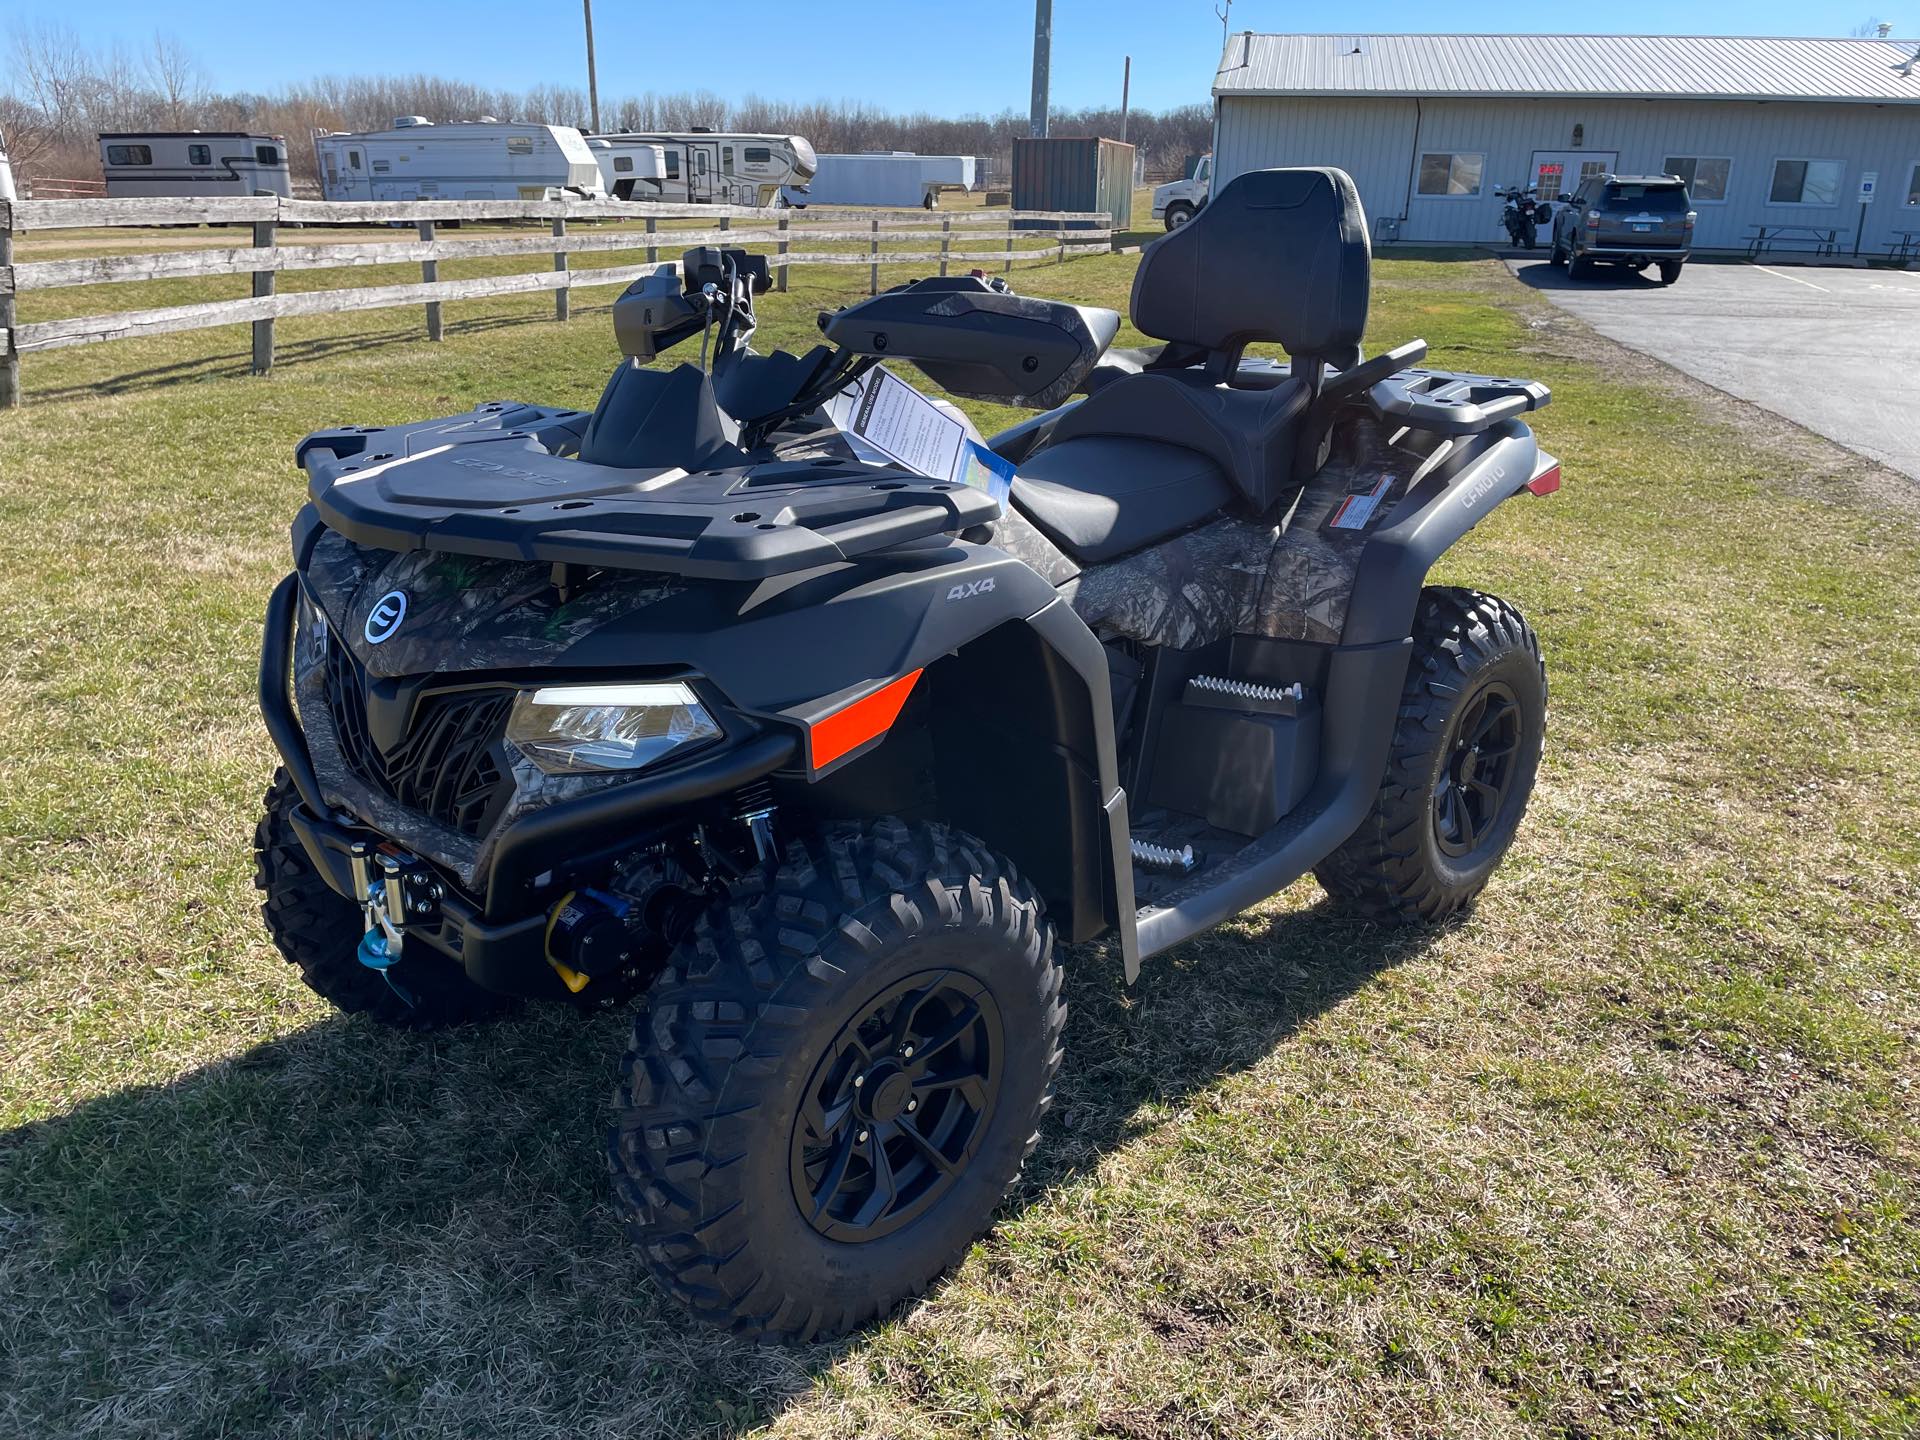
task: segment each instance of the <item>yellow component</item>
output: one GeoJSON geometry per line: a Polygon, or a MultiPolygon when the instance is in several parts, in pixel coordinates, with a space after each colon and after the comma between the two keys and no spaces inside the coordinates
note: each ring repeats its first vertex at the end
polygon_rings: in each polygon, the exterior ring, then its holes
{"type": "Polygon", "coordinates": [[[579,994],[589,982],[591,977],[575,971],[558,961],[549,958],[549,962],[572,993],[579,994]]]}
{"type": "Polygon", "coordinates": [[[551,937],[560,915],[573,900],[577,892],[569,892],[551,911],[545,934],[545,938],[548,962],[573,994],[579,994],[590,982],[591,977],[576,971],[551,956],[551,937]]]}

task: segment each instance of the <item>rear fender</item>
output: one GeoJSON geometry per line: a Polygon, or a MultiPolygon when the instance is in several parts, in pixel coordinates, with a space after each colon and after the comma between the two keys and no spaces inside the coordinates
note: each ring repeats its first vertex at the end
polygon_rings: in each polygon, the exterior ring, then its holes
{"type": "Polygon", "coordinates": [[[1500,503],[1528,490],[1531,483],[1557,475],[1557,462],[1540,451],[1531,428],[1516,419],[1460,442],[1461,450],[1424,477],[1396,510],[1392,523],[1373,534],[1361,554],[1341,639],[1345,646],[1366,646],[1404,639],[1411,633],[1422,588],[1434,563],[1500,503]]]}

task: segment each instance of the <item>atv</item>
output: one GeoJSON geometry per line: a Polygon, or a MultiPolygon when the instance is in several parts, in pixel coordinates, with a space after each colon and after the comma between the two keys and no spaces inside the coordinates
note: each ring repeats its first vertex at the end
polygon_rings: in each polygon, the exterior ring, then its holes
{"type": "Polygon", "coordinates": [[[615,1204],[661,1284],[699,1317],[756,1337],[795,1341],[847,1332],[924,1289],[983,1232],[1037,1139],[1062,1059],[1064,951],[1107,936],[1131,984],[1144,961],[1274,895],[1310,870],[1340,903],[1380,920],[1435,922],[1473,901],[1513,840],[1540,763],[1548,691],[1534,632],[1504,600],[1424,581],[1434,560],[1501,501],[1560,483],[1521,416],[1549,400],[1538,383],[1422,368],[1424,341],[1362,358],[1371,277],[1368,230],[1352,180],[1336,169],[1246,173],[1140,258],[1130,312],[1154,348],[1114,350],[1118,313],[1019,295],[979,275],[922,279],[820,316],[824,342],[803,356],[749,350],[766,259],[707,247],[629,287],[612,314],[624,356],[593,412],[502,401],[448,419],[318,431],[297,447],[310,489],[292,531],[295,566],[267,607],[259,699],[282,759],[255,840],[267,928],[310,986],[342,1009],[418,1028],[493,1016],[526,999],[636,1008],[608,1147],[615,1204]],[[862,425],[883,362],[911,364],[949,392],[1043,411],[982,445],[959,470],[902,463],[862,425]],[[702,361],[664,370],[646,362],[698,334],[702,361]]]}

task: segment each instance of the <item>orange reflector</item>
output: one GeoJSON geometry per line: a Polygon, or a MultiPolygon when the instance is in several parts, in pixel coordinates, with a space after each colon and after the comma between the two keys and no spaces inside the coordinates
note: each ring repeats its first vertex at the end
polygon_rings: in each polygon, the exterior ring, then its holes
{"type": "Polygon", "coordinates": [[[904,706],[922,672],[916,669],[873,693],[846,706],[812,725],[809,730],[810,762],[815,770],[821,769],[870,740],[888,731],[904,706]]]}
{"type": "Polygon", "coordinates": [[[1528,482],[1526,488],[1536,496],[1544,496],[1557,492],[1562,486],[1562,473],[1560,465],[1555,464],[1528,482]]]}

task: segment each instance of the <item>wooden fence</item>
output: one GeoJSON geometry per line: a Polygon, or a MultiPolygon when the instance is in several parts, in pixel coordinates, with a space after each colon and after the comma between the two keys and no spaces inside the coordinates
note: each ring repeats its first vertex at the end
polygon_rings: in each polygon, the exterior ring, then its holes
{"type": "Polygon", "coordinates": [[[944,276],[952,263],[1054,262],[1111,249],[1110,217],[1100,213],[967,210],[952,212],[668,206],[575,200],[528,201],[324,202],[265,196],[221,199],[67,199],[0,202],[0,409],[20,403],[21,357],[38,351],[234,324],[251,324],[253,373],[272,370],[277,318],[423,305],[427,339],[442,339],[444,302],[543,291],[553,292],[556,320],[568,320],[573,290],[627,284],[669,263],[686,247],[713,243],[767,249],[781,291],[794,265],[865,266],[875,294],[882,264],[936,263],[944,276]],[[16,295],[42,289],[249,274],[252,296],[16,324],[16,295]],[[251,244],[16,262],[15,241],[21,233],[84,228],[223,224],[249,228],[251,244]],[[286,271],[359,268],[419,263],[421,281],[277,294],[276,277],[286,271]],[[438,278],[442,260],[551,255],[552,270],[451,280],[438,278]],[[324,229],[301,233],[296,243],[281,243],[289,226],[413,225],[417,239],[388,241],[328,237],[324,229]],[[545,222],[548,233],[445,238],[440,229],[456,222],[545,222]],[[571,269],[570,255],[644,251],[645,262],[571,269]],[[643,228],[569,230],[569,222],[614,222],[643,228]]]}

